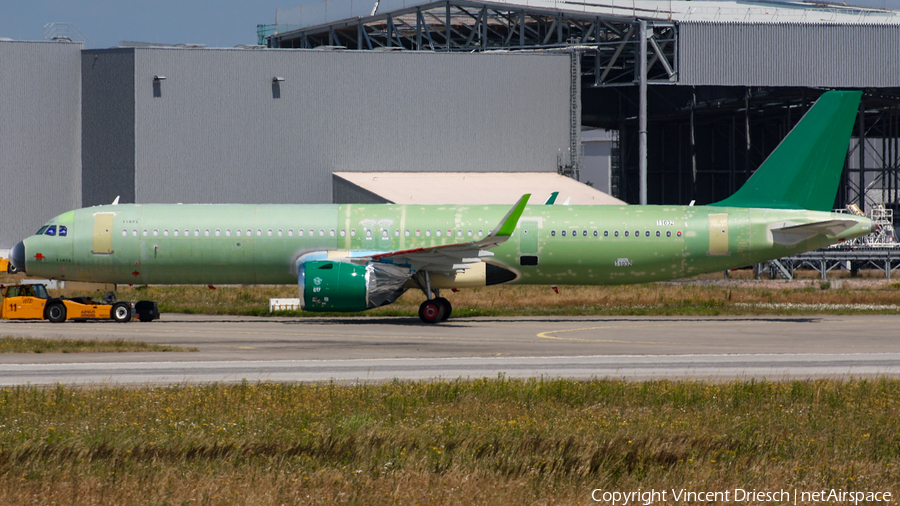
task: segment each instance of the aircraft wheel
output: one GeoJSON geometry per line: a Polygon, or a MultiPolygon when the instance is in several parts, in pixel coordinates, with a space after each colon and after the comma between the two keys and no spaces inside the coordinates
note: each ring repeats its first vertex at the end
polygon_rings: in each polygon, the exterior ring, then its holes
{"type": "Polygon", "coordinates": [[[49,322],[54,323],[58,323],[65,322],[66,318],[66,307],[61,303],[55,303],[46,308],[46,315],[49,322]]]}
{"type": "Polygon", "coordinates": [[[11,263],[9,263],[7,267],[7,273],[11,274],[15,274],[19,272],[17,268],[11,263]]]}
{"type": "Polygon", "coordinates": [[[110,313],[111,318],[115,321],[123,323],[130,321],[132,317],[131,313],[131,309],[127,303],[123,302],[118,302],[112,306],[110,313]]]}
{"type": "Polygon", "coordinates": [[[421,320],[426,323],[436,323],[442,321],[444,310],[444,306],[435,299],[427,300],[420,305],[419,314],[421,320]]]}
{"type": "Polygon", "coordinates": [[[448,299],[441,297],[437,297],[439,298],[433,299],[443,305],[444,313],[440,321],[446,321],[450,316],[452,312],[452,305],[448,299]]]}

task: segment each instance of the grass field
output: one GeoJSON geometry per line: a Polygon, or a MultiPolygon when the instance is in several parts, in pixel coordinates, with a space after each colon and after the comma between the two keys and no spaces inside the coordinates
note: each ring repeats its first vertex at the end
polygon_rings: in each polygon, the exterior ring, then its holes
{"type": "Polygon", "coordinates": [[[200,351],[196,348],[187,348],[165,345],[150,344],[138,341],[86,339],[71,339],[63,338],[53,339],[6,336],[0,336],[0,353],[86,353],[109,352],[179,352],[200,351]]]}
{"type": "MultiPolygon", "coordinates": [[[[728,282],[715,280],[700,282],[673,282],[618,286],[561,286],[558,293],[545,286],[498,286],[441,292],[453,303],[455,316],[578,315],[722,315],[731,314],[896,313],[900,310],[900,283],[884,280],[855,285],[849,280],[823,283],[815,279],[788,283],[776,281],[762,282],[728,282]]],[[[297,297],[297,287],[293,285],[279,286],[225,286],[212,290],[206,287],[178,286],[120,287],[118,296],[124,300],[152,299],[159,302],[161,311],[212,314],[268,315],[268,298],[297,297]]],[[[369,316],[415,316],[424,297],[418,290],[410,290],[394,304],[359,314],[369,316]]],[[[290,316],[321,316],[321,314],[295,311],[277,313],[290,316]]]]}
{"type": "MultiPolygon", "coordinates": [[[[798,272],[806,277],[792,281],[768,280],[750,281],[751,271],[732,271],[733,279],[723,280],[721,274],[701,276],[692,280],[617,286],[560,286],[558,294],[546,286],[497,286],[441,292],[454,306],[453,316],[592,315],[687,315],[698,316],[764,314],[840,314],[849,313],[896,314],[900,309],[900,284],[868,272],[858,279],[835,275],[828,282],[815,279],[812,272],[798,272]]],[[[197,285],[139,286],[119,286],[117,295],[120,300],[135,301],[145,299],[157,301],[162,312],[267,316],[269,299],[298,297],[297,285],[219,286],[214,289],[197,285]]],[[[410,290],[394,304],[357,314],[361,316],[417,316],[418,306],[425,299],[419,290],[410,290]]],[[[323,316],[323,313],[293,312],[276,312],[280,316],[323,316]]],[[[64,292],[50,290],[53,295],[92,295],[99,298],[104,293],[64,292]]],[[[17,278],[0,273],[0,283],[14,282],[17,278]]]]}
{"type": "Polygon", "coordinates": [[[240,384],[157,388],[55,388],[21,387],[0,389],[0,504],[424,504],[591,504],[591,490],[679,489],[717,491],[732,489],[890,491],[900,494],[900,380],[873,380],[721,383],[511,380],[501,378],[467,381],[341,385],[240,384]]]}

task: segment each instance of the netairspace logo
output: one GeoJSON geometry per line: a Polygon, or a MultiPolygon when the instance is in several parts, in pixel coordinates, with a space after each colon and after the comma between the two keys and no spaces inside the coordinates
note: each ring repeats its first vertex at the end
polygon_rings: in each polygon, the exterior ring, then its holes
{"type": "Polygon", "coordinates": [[[841,489],[820,490],[814,491],[787,490],[761,491],[736,488],[724,491],[694,491],[683,489],[655,490],[639,490],[629,492],[595,489],[591,493],[591,497],[594,502],[618,506],[639,505],[647,506],[675,502],[743,503],[747,502],[764,503],[777,503],[808,504],[822,502],[832,504],[854,504],[880,502],[892,502],[892,492],[876,491],[845,491],[841,489]]]}

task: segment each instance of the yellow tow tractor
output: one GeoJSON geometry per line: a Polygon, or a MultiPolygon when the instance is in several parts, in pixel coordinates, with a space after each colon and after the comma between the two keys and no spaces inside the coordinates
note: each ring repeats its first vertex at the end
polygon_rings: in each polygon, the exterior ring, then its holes
{"type": "Polygon", "coordinates": [[[17,284],[0,287],[0,293],[3,297],[0,309],[0,319],[46,319],[53,323],[60,323],[67,320],[110,319],[119,322],[129,322],[134,314],[142,322],[160,318],[156,302],[141,301],[134,305],[129,302],[117,301],[111,292],[101,301],[95,301],[89,297],[59,298],[50,297],[44,284],[17,284]]]}

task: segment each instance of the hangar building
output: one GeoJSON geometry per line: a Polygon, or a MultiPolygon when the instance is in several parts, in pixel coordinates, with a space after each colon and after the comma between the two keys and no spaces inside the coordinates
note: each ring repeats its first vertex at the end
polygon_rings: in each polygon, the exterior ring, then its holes
{"type": "MultiPolygon", "coordinates": [[[[277,12],[277,24],[259,26],[260,39],[272,47],[345,47],[350,49],[452,52],[522,51],[527,52],[570,51],[579,67],[573,71],[581,91],[581,124],[613,131],[611,193],[631,203],[669,204],[710,203],[728,196],[747,179],[825,88],[865,89],[857,130],[836,207],[857,202],[863,209],[880,203],[891,209],[900,209],[900,61],[896,49],[900,44],[900,13],[894,10],[822,3],[653,0],[606,1],[502,0],[382,0],[339,2],[327,0],[277,12]]],[[[581,162],[577,156],[559,169],[576,175],[581,162]]]]}

